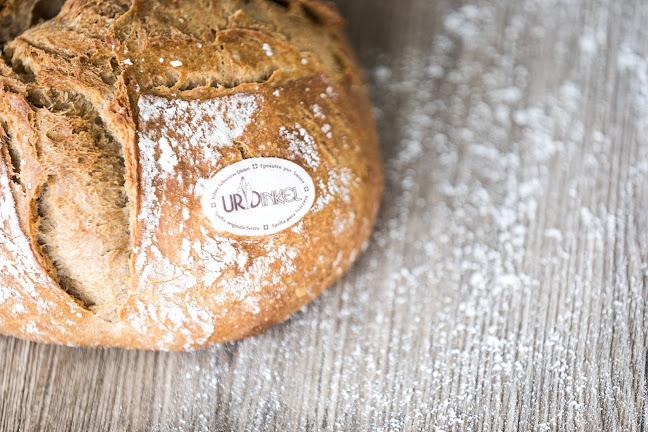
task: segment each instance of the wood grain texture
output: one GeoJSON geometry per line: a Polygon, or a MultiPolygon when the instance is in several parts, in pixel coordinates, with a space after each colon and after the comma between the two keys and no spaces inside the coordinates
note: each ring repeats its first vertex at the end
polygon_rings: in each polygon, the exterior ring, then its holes
{"type": "Polygon", "coordinates": [[[263,336],[198,352],[180,354],[53,347],[0,337],[0,430],[49,431],[158,430],[162,431],[423,430],[448,431],[646,431],[646,420],[648,225],[648,7],[642,0],[527,0],[523,1],[339,0],[338,4],[349,22],[349,33],[367,73],[379,121],[388,187],[373,243],[354,269],[308,308],[263,336]]]}

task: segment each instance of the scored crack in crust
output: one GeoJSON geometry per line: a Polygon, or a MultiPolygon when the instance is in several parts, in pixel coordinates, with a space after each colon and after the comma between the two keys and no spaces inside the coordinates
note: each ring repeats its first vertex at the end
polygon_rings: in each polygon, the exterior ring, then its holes
{"type": "Polygon", "coordinates": [[[375,129],[358,67],[341,30],[342,21],[332,5],[315,0],[108,0],[68,0],[59,12],[32,0],[0,0],[0,24],[11,22],[0,33],[3,51],[0,66],[0,205],[4,227],[0,226],[0,332],[39,341],[84,345],[183,350],[260,333],[310,301],[348,269],[368,240],[382,193],[382,173],[375,129]],[[297,225],[279,233],[258,237],[243,237],[216,231],[201,210],[200,197],[206,181],[224,167],[249,157],[277,157],[297,163],[313,178],[317,197],[311,210],[297,225]]]}

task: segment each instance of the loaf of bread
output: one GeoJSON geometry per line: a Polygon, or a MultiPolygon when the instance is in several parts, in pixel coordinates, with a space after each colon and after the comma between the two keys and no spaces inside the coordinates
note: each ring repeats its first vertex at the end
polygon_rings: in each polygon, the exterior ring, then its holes
{"type": "Polygon", "coordinates": [[[110,346],[163,350],[185,350],[259,334],[311,301],[348,269],[368,242],[379,205],[383,179],[375,126],[359,69],[343,33],[343,22],[332,5],[315,0],[69,0],[54,11],[33,0],[0,0],[0,41],[3,50],[0,73],[0,333],[42,342],[84,346],[110,346]]]}

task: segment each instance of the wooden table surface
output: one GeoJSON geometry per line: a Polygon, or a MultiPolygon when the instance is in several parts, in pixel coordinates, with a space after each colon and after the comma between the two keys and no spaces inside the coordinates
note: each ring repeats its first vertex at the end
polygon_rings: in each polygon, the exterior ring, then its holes
{"type": "Polygon", "coordinates": [[[387,175],[386,193],[373,242],[353,270],[309,307],[260,337],[192,353],[164,353],[55,347],[0,337],[0,430],[43,431],[313,431],[501,431],[646,431],[648,285],[648,4],[643,0],[339,0],[338,5],[349,22],[349,33],[366,71],[379,123],[387,175]]]}

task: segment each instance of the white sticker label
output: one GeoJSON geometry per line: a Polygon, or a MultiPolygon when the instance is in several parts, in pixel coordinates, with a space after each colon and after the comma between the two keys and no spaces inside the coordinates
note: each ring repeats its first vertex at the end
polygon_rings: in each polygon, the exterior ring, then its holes
{"type": "Polygon", "coordinates": [[[315,189],[313,181],[307,172],[297,164],[287,160],[276,158],[249,158],[225,167],[205,183],[205,188],[202,200],[203,211],[217,230],[229,232],[236,235],[259,236],[277,233],[292,226],[304,217],[312,207],[315,197],[315,189]]]}

